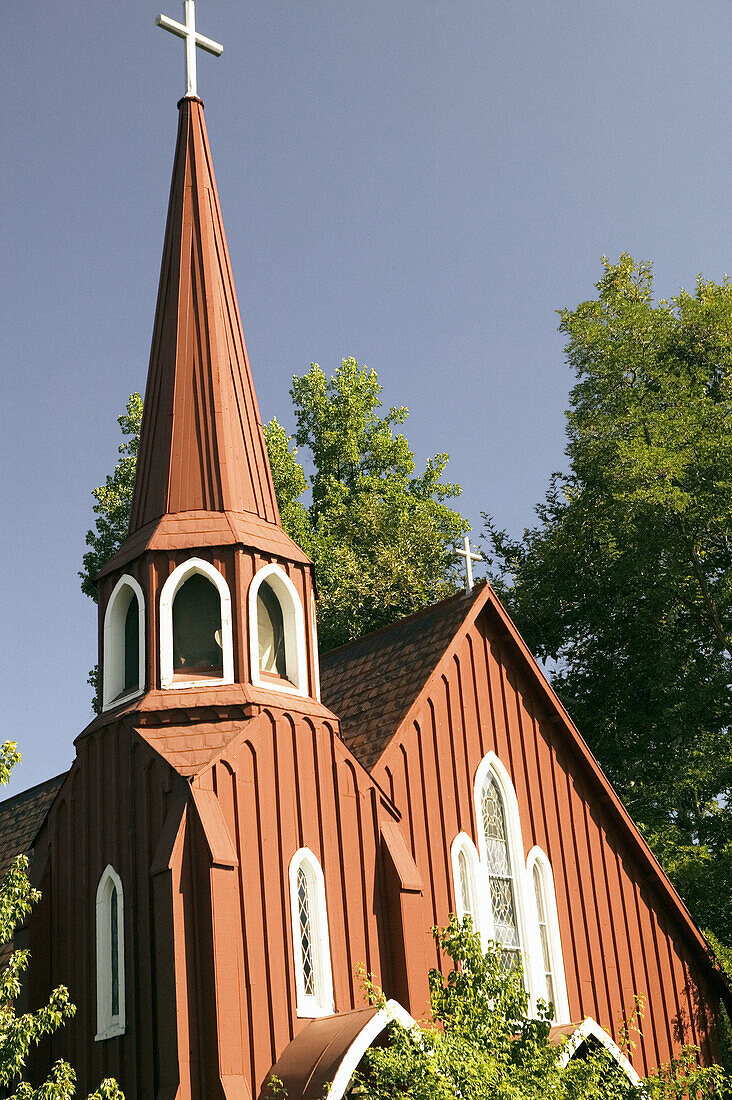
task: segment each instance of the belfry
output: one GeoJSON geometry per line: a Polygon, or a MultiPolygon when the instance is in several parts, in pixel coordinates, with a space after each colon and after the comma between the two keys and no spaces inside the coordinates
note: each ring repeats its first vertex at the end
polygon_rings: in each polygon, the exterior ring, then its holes
{"type": "Polygon", "coordinates": [[[0,865],[22,849],[43,897],[17,940],[33,952],[26,998],[35,1007],[57,984],[67,984],[78,1014],[37,1051],[32,1077],[63,1056],[77,1069],[81,1095],[110,1075],[135,1100],[256,1100],[274,1072],[292,1100],[342,1100],[368,1046],[384,1040],[390,1019],[410,1023],[428,1009],[428,969],[443,962],[429,930],[469,913],[484,944],[496,940],[507,958],[521,963],[532,1010],[540,999],[553,1002],[555,1040],[571,1036],[567,1057],[588,1042],[601,1042],[633,1081],[694,1042],[707,1062],[715,1057],[719,1001],[732,1008],[732,994],[698,930],[491,588],[472,584],[470,546],[464,545],[469,590],[329,653],[318,653],[314,565],[282,528],[244,338],[195,71],[196,46],[217,54],[222,48],[196,31],[193,0],[184,0],[185,22],[157,21],[186,40],[186,94],[178,105],[178,131],[128,538],[98,575],[100,712],[75,741],[76,756],[68,773],[0,804],[0,865]],[[623,1012],[638,993],[647,1001],[643,1032],[631,1064],[616,1044],[623,1012]],[[367,1004],[357,974],[362,966],[386,993],[387,1007],[367,1004]]]}

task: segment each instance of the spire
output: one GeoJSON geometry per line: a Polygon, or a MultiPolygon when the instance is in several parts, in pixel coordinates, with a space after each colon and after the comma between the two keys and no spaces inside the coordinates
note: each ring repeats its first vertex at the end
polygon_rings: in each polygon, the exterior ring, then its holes
{"type": "Polygon", "coordinates": [[[245,345],[200,99],[188,96],[179,103],[180,116],[137,467],[129,531],[130,535],[160,517],[185,512],[245,512],[269,524],[281,524],[245,345]]]}

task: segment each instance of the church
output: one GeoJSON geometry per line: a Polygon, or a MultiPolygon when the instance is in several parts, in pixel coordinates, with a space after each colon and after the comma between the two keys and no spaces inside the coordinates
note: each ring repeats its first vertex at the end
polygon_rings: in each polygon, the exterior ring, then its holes
{"type": "Polygon", "coordinates": [[[58,983],[67,985],[78,1014],[39,1048],[31,1079],[63,1056],[77,1071],[80,1096],[113,1075],[129,1100],[257,1100],[275,1072],[292,1100],[341,1100],[368,1046],[383,1039],[390,1020],[422,1019],[428,1006],[428,969],[442,964],[430,928],[469,913],[484,942],[498,941],[508,964],[521,960],[528,995],[554,1004],[554,1038],[568,1037],[565,1056],[600,1042],[635,1081],[693,1042],[706,1064],[716,1058],[719,1003],[732,1010],[732,994],[705,941],[491,588],[481,584],[329,653],[318,655],[316,583],[312,563],[281,526],[246,348],[195,71],[196,45],[216,53],[216,44],[194,32],[192,0],[186,0],[186,24],[158,18],[187,42],[189,90],[178,105],[178,130],[128,538],[98,575],[100,712],[76,739],[71,770],[0,805],[0,863],[26,851],[42,898],[15,942],[32,950],[26,1001],[35,1008],[58,983]],[[645,1000],[643,1028],[631,1062],[616,1044],[636,994],[645,1000]],[[389,999],[386,1009],[368,1005],[357,972],[369,972],[389,999]]]}

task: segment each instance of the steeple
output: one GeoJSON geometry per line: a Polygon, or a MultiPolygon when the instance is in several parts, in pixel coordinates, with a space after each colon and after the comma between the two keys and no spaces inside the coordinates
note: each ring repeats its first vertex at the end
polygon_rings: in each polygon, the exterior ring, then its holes
{"type": "Polygon", "coordinates": [[[279,516],[245,344],[204,120],[203,103],[188,95],[179,104],[180,116],[138,460],[129,534],[164,516],[196,511],[246,513],[279,527],[279,516]]]}
{"type": "Polygon", "coordinates": [[[152,716],[181,709],[190,717],[192,707],[212,705],[228,708],[299,696],[303,707],[318,696],[317,648],[312,562],[282,528],[243,334],[200,99],[189,94],[179,102],[179,124],[128,537],[98,575],[102,709],[117,714],[123,705],[152,716]]]}

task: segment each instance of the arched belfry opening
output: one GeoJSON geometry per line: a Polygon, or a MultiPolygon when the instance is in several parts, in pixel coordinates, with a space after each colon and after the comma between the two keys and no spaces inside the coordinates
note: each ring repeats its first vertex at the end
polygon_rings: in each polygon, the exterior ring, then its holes
{"type": "Polygon", "coordinates": [[[173,642],[173,679],[177,681],[212,678],[223,677],[223,659],[221,609],[219,593],[214,584],[206,577],[199,573],[193,573],[184,582],[175,594],[172,612],[173,642]]]}
{"type": "Polygon", "coordinates": [[[177,567],[166,580],[160,595],[160,654],[162,687],[192,687],[233,683],[233,657],[231,599],[225,578],[211,563],[199,558],[192,558],[177,567]]]}
{"type": "Polygon", "coordinates": [[[116,584],[107,604],[104,620],[104,659],[102,693],[103,708],[108,709],[118,705],[142,692],[145,678],[144,645],[145,637],[144,595],[137,581],[131,575],[124,575],[116,584]]]}
{"type": "Polygon", "coordinates": [[[308,684],[304,616],[300,596],[291,579],[279,565],[272,563],[260,569],[253,579],[249,591],[249,624],[251,679],[253,685],[301,695],[308,695],[308,684]]]}
{"type": "Polygon", "coordinates": [[[281,605],[270,584],[265,581],[260,585],[257,595],[257,633],[260,675],[274,680],[287,679],[286,646],[284,620],[281,605]]]}

